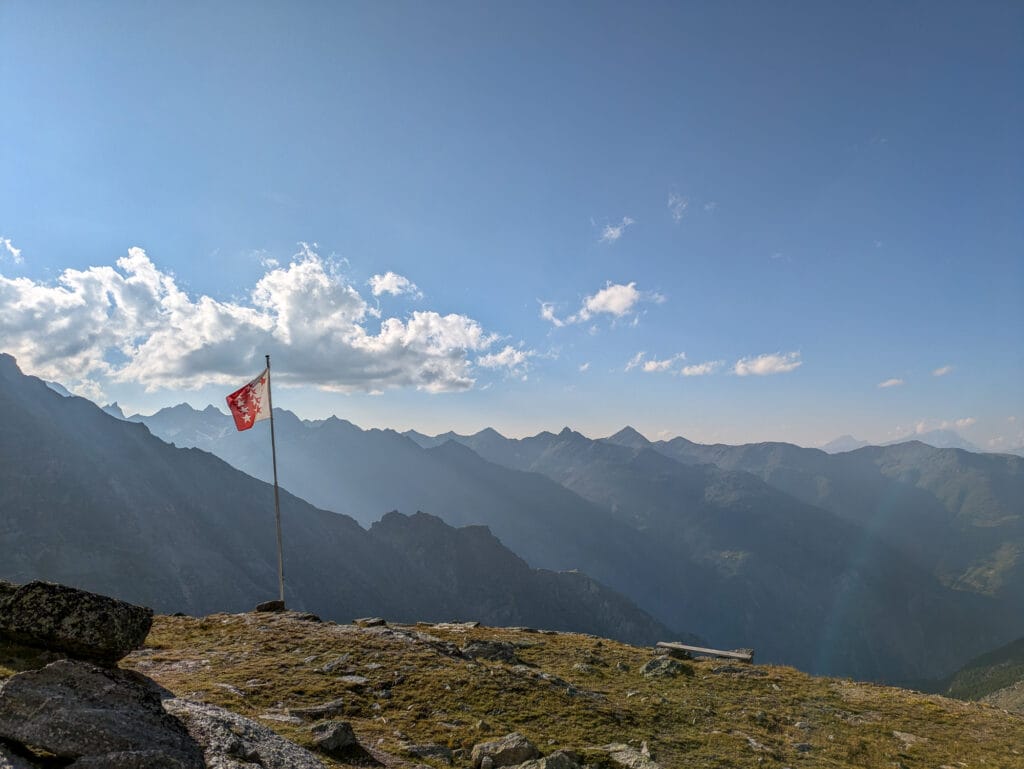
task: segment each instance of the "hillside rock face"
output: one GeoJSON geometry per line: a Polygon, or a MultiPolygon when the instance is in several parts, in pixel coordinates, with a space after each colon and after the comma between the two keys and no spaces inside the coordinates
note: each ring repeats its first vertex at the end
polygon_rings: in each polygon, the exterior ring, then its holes
{"type": "Polygon", "coordinates": [[[153,610],[101,595],[61,585],[36,581],[20,587],[5,583],[0,587],[0,638],[32,646],[38,646],[104,665],[112,665],[142,644],[152,624],[153,610]]]}
{"type": "Polygon", "coordinates": [[[59,759],[70,760],[69,769],[233,769],[244,766],[268,769],[323,769],[323,764],[310,752],[282,738],[254,721],[214,706],[174,698],[152,680],[139,673],[113,667],[119,659],[142,644],[152,624],[152,609],[56,584],[36,582],[21,587],[0,582],[0,637],[8,644],[7,654],[18,657],[18,645],[73,657],[21,672],[0,683],[0,769],[36,769],[53,764],[35,752],[41,750],[59,759]]]}
{"type": "Polygon", "coordinates": [[[183,768],[203,767],[202,754],[181,723],[166,712],[161,704],[160,689],[149,679],[128,671],[104,669],[87,662],[61,660],[36,671],[23,672],[12,677],[0,689],[0,735],[9,740],[40,747],[60,757],[70,758],[142,751],[175,759],[183,768]]]}

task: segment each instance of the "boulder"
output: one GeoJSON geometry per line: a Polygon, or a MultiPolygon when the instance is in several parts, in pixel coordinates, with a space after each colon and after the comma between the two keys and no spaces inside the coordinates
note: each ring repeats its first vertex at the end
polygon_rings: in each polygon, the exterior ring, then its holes
{"type": "Polygon", "coordinates": [[[153,613],[151,609],[75,588],[38,581],[26,584],[11,591],[7,588],[0,589],[0,637],[19,643],[65,653],[69,656],[111,666],[143,643],[150,629],[153,613]]]}
{"type": "Polygon", "coordinates": [[[69,765],[67,769],[183,769],[186,765],[180,760],[164,753],[149,751],[124,751],[103,755],[82,757],[69,765]]]}
{"type": "Polygon", "coordinates": [[[472,764],[475,769],[480,769],[488,758],[490,765],[495,768],[515,765],[541,757],[536,747],[521,734],[516,732],[496,740],[476,744],[473,748],[471,756],[472,764]]]}
{"type": "Polygon", "coordinates": [[[353,624],[363,628],[380,627],[388,625],[383,618],[377,617],[367,617],[365,618],[358,618],[353,620],[353,624]]]}
{"type": "Polygon", "coordinates": [[[628,769],[661,769],[660,765],[642,752],[626,744],[614,743],[603,747],[613,762],[628,769]]]}
{"type": "Polygon", "coordinates": [[[164,710],[181,720],[191,737],[204,749],[207,766],[213,769],[233,769],[237,767],[272,769],[324,769],[323,764],[310,752],[276,734],[268,728],[249,719],[220,707],[176,698],[164,700],[164,710]]]}
{"type": "Polygon", "coordinates": [[[289,714],[298,717],[302,719],[315,721],[335,717],[344,714],[347,706],[347,701],[343,698],[338,698],[322,704],[307,707],[289,708],[289,714]]]}
{"type": "Polygon", "coordinates": [[[547,756],[522,763],[515,769],[580,769],[580,767],[577,756],[571,752],[559,750],[552,753],[547,756]]]}
{"type": "MultiPolygon", "coordinates": [[[[6,746],[0,742],[0,769],[41,769],[40,765],[13,752],[6,746]]],[[[3,590],[3,583],[0,583],[0,590],[3,590]]]]}
{"type": "Polygon", "coordinates": [[[319,750],[331,756],[338,756],[349,752],[360,746],[350,724],[343,721],[324,721],[313,726],[311,730],[315,747],[319,750]]]}
{"type": "Polygon", "coordinates": [[[683,671],[685,667],[680,661],[668,656],[660,656],[650,660],[641,667],[640,672],[644,677],[652,678],[659,677],[674,677],[683,671]]]}
{"type": "Polygon", "coordinates": [[[518,662],[515,652],[515,648],[511,642],[480,640],[471,642],[460,650],[465,657],[472,659],[481,659],[504,662],[511,664],[518,662]]]}
{"type": "Polygon", "coordinates": [[[203,769],[202,752],[179,721],[166,713],[161,705],[161,689],[153,682],[141,675],[127,671],[103,668],[87,662],[60,660],[41,669],[16,674],[0,686],[0,737],[15,742],[36,746],[62,758],[94,757],[123,752],[147,751],[154,766],[157,756],[166,756],[166,765],[179,769],[203,769]]]}
{"type": "Polygon", "coordinates": [[[271,600],[259,603],[255,608],[255,612],[283,612],[287,609],[284,600],[277,600],[271,600]]]}

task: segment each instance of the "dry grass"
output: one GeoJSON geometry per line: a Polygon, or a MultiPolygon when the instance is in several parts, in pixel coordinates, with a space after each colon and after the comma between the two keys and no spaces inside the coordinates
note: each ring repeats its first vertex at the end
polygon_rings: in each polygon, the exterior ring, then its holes
{"type": "Polygon", "coordinates": [[[717,661],[687,661],[680,676],[647,679],[638,672],[654,651],[578,634],[545,634],[498,628],[372,628],[302,621],[294,615],[246,614],[157,618],[145,648],[123,661],[176,693],[228,707],[256,719],[301,744],[310,745],[308,726],[265,718],[344,697],[345,713],[363,743],[402,756],[407,744],[434,743],[465,751],[481,740],[519,730],[546,752],[559,748],[575,749],[597,765],[604,755],[594,748],[610,742],[646,742],[663,767],[928,767],[1024,767],[1024,718],[987,706],[881,686],[810,676],[786,667],[736,665],[717,661]],[[513,642],[520,665],[464,659],[449,652],[475,639],[513,642]],[[344,680],[344,674],[368,678],[363,687],[344,680]]]}

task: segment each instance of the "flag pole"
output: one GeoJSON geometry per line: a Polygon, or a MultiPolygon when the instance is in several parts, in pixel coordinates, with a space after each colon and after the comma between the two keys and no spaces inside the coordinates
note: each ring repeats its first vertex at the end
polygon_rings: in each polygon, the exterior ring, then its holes
{"type": "Polygon", "coordinates": [[[285,598],[284,589],[284,576],[281,521],[278,480],[276,460],[276,446],[271,388],[270,365],[270,355],[266,353],[267,385],[267,395],[270,414],[270,420],[274,485],[274,495],[277,541],[279,589],[279,599],[283,605],[285,598]]]}

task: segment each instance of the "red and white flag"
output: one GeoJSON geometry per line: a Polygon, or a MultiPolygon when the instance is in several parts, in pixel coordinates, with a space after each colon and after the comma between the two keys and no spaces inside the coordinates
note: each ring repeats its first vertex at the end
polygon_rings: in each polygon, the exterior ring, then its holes
{"type": "Polygon", "coordinates": [[[236,427],[240,431],[249,429],[258,421],[270,418],[271,414],[267,394],[269,386],[269,369],[265,369],[261,374],[244,386],[226,397],[227,404],[235,421],[236,427]]]}

